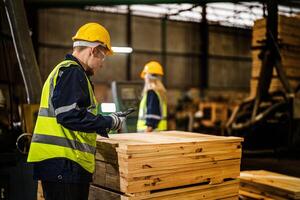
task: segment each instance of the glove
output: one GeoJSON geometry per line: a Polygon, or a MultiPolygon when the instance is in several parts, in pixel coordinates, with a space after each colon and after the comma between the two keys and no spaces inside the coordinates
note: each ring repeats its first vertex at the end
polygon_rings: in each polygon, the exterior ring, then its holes
{"type": "Polygon", "coordinates": [[[117,130],[121,129],[124,122],[126,118],[127,117],[123,117],[122,114],[124,113],[120,112],[116,112],[114,113],[113,113],[109,115],[112,119],[112,125],[111,130],[117,130]]]}
{"type": "Polygon", "coordinates": [[[102,130],[96,131],[97,134],[103,137],[108,138],[110,137],[108,135],[109,129],[105,130],[102,130]]]}

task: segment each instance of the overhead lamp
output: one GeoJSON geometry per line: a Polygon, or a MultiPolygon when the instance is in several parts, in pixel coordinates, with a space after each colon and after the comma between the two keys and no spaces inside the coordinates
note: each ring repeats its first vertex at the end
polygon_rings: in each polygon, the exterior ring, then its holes
{"type": "Polygon", "coordinates": [[[116,53],[128,53],[126,54],[132,53],[133,49],[130,47],[112,47],[113,52],[116,53]]]}

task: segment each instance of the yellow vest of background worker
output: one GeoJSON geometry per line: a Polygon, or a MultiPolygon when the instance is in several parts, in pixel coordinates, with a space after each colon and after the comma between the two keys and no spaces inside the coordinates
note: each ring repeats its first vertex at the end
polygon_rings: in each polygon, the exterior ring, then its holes
{"type": "MultiPolygon", "coordinates": [[[[27,162],[37,162],[53,158],[67,158],[79,164],[90,173],[94,173],[95,163],[96,137],[96,133],[86,133],[78,131],[73,131],[68,129],[57,123],[56,116],[57,114],[76,107],[76,105],[65,106],[54,110],[51,99],[52,99],[53,93],[59,73],[59,69],[63,67],[67,67],[76,65],[80,67],[75,61],[66,60],[58,64],[50,74],[47,79],[43,87],[40,108],[32,140],[27,162]]],[[[91,101],[91,105],[89,106],[88,111],[96,115],[97,111],[96,101],[91,84],[87,76],[86,77],[91,101]]]]}
{"type": "MultiPolygon", "coordinates": [[[[137,131],[140,132],[145,131],[147,127],[146,125],[147,111],[147,94],[145,94],[142,99],[140,103],[139,112],[139,114],[137,126],[137,131]]],[[[161,111],[161,117],[155,116],[148,116],[151,117],[157,117],[158,120],[160,120],[156,129],[154,130],[158,131],[162,131],[167,130],[167,107],[166,103],[162,101],[162,99],[159,94],[160,93],[155,92],[157,95],[159,99],[161,111]]]]}

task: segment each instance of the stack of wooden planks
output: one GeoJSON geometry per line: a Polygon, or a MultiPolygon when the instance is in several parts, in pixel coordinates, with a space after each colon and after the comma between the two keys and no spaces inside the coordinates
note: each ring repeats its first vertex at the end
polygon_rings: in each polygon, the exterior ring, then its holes
{"type": "Polygon", "coordinates": [[[262,170],[258,170],[256,171],[245,171],[241,172],[240,177],[240,189],[239,193],[242,199],[261,199],[270,200],[276,199],[280,200],[289,199],[300,199],[300,178],[293,177],[280,174],[262,170]]]}
{"type": "MultiPolygon", "coordinates": [[[[292,89],[296,89],[296,88],[300,82],[300,61],[299,57],[300,53],[300,17],[289,17],[278,15],[278,40],[280,48],[282,66],[286,74],[292,89]]],[[[250,84],[250,95],[251,97],[255,96],[258,83],[258,78],[260,74],[261,69],[262,61],[259,57],[261,47],[263,46],[263,42],[266,38],[266,19],[260,19],[255,22],[253,27],[252,44],[253,49],[252,54],[252,78],[250,84]]],[[[277,75],[275,69],[273,72],[273,77],[269,91],[272,92],[278,90],[282,90],[283,87],[277,75]]]]}
{"type": "Polygon", "coordinates": [[[164,131],[166,132],[118,134],[112,135],[109,139],[97,138],[96,170],[90,192],[89,200],[104,199],[124,199],[128,200],[139,199],[238,199],[238,192],[239,182],[236,178],[239,176],[240,170],[241,148],[241,138],[233,137],[224,137],[177,131],[164,131]]]}

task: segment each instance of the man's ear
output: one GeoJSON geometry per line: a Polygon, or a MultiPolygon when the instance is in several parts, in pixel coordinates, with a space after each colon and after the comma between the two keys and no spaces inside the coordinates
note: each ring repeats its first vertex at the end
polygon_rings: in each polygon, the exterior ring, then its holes
{"type": "Polygon", "coordinates": [[[96,52],[96,48],[95,47],[91,47],[90,54],[91,55],[95,54],[96,52]]]}

